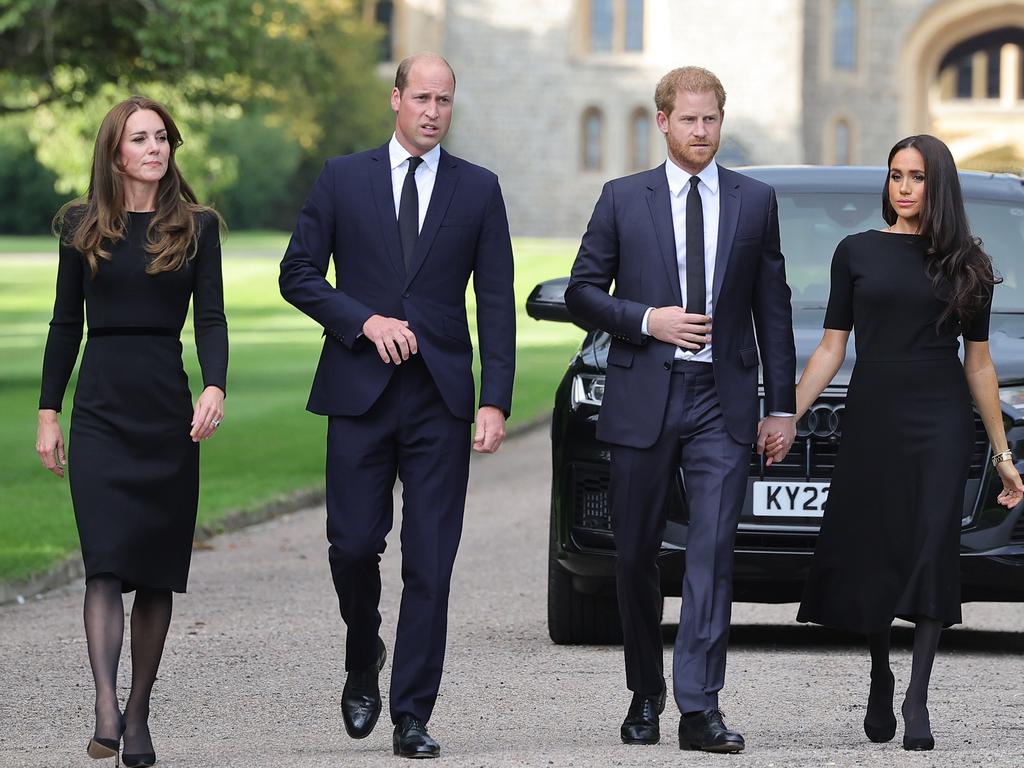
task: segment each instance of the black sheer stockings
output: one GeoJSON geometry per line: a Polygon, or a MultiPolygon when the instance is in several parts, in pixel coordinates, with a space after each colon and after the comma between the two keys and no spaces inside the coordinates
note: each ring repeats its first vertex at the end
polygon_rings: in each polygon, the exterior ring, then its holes
{"type": "Polygon", "coordinates": [[[108,574],[87,579],[84,609],[84,617],[89,656],[96,688],[95,717],[95,736],[116,741],[124,734],[124,751],[133,754],[152,752],[153,748],[148,727],[150,697],[156,678],[171,617],[173,600],[171,591],[139,588],[136,592],[131,618],[132,685],[122,718],[117,697],[117,676],[124,631],[124,612],[121,581],[108,574]]]}
{"type": "Polygon", "coordinates": [[[942,629],[941,621],[920,616],[916,621],[911,676],[902,707],[906,734],[905,739],[919,740],[931,738],[931,734],[927,703],[928,689],[932,668],[942,629]]]}
{"type": "Polygon", "coordinates": [[[893,738],[897,726],[893,708],[893,701],[895,681],[889,663],[890,629],[883,632],[867,636],[871,657],[871,683],[864,723],[865,732],[872,741],[879,742],[889,741],[893,738]]]}

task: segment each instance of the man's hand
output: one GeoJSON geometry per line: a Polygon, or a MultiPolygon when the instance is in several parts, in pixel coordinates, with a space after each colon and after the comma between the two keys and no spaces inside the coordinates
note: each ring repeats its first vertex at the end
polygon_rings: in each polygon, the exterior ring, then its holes
{"type": "Polygon", "coordinates": [[[767,466],[780,462],[785,458],[793,444],[796,435],[795,418],[783,416],[768,416],[759,423],[757,439],[757,452],[767,456],[767,466]]]}
{"type": "Polygon", "coordinates": [[[681,348],[694,351],[711,342],[711,317],[707,315],[687,313],[684,308],[676,306],[653,308],[648,317],[648,333],[655,338],[681,348]]]}
{"type": "Polygon", "coordinates": [[[503,412],[498,408],[491,406],[481,406],[477,413],[473,446],[473,450],[479,453],[495,453],[505,438],[505,417],[503,412]]]}
{"type": "Polygon", "coordinates": [[[402,362],[418,352],[418,347],[416,337],[410,329],[407,321],[380,315],[373,315],[365,321],[362,329],[364,336],[374,343],[383,362],[398,365],[402,362]]]}

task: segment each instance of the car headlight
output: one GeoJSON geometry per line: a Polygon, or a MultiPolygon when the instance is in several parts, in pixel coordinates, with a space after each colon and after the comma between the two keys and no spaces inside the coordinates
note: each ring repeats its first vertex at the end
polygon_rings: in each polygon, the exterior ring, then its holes
{"type": "Polygon", "coordinates": [[[1024,418],[1024,386],[1009,386],[999,388],[999,396],[1001,401],[1012,409],[1015,418],[1020,419],[1024,418]]]}
{"type": "Polygon", "coordinates": [[[602,403],[605,385],[605,376],[600,374],[579,373],[574,376],[571,391],[571,407],[574,412],[582,404],[600,407],[602,403]]]}

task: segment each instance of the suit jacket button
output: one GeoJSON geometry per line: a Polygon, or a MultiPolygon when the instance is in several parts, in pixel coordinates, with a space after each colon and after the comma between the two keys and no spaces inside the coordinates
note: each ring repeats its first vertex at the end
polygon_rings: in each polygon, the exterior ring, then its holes
{"type": "Polygon", "coordinates": [[[673,365],[669,362],[665,362],[664,365],[664,369],[667,370],[671,370],[672,366],[673,365]]]}
{"type": "Polygon", "coordinates": [[[407,291],[402,294],[403,298],[409,298],[411,294],[409,294],[411,293],[407,291]]]}

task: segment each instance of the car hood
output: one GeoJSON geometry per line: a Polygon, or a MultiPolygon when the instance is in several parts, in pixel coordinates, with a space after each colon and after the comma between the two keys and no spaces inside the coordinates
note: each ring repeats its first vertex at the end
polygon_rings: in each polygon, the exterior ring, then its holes
{"type": "MultiPolygon", "coordinates": [[[[990,326],[990,350],[1001,384],[1024,383],[1024,313],[993,313],[990,326]]],[[[824,307],[794,307],[794,337],[797,355],[797,374],[802,371],[821,339],[824,316],[824,307]]],[[[598,333],[590,335],[580,351],[581,362],[588,367],[594,367],[605,370],[610,339],[607,334],[598,333]]],[[[848,384],[855,360],[855,342],[851,334],[845,362],[831,383],[835,386],[844,386],[848,384]]]]}

